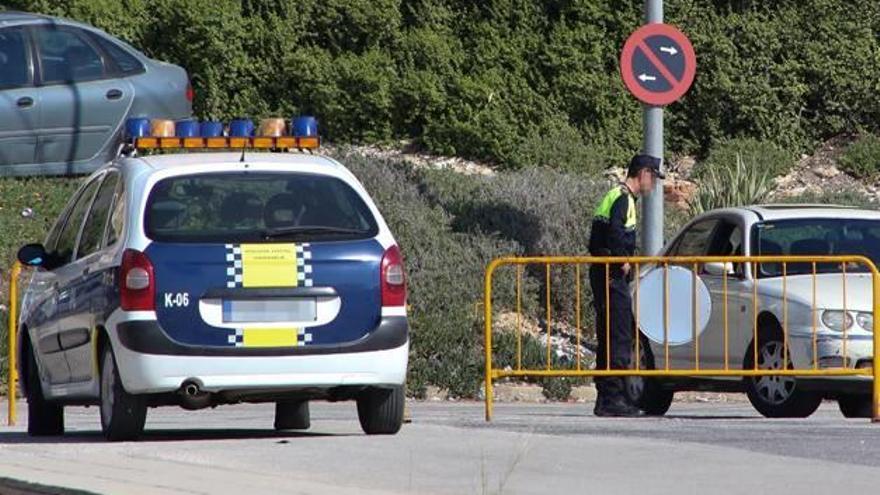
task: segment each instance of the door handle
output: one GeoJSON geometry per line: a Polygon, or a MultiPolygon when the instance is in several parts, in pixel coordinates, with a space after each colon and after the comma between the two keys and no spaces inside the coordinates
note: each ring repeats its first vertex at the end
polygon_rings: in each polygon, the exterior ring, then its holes
{"type": "Polygon", "coordinates": [[[29,108],[33,106],[34,105],[34,101],[32,97],[28,97],[26,96],[18,99],[16,103],[18,107],[23,108],[29,108]]]}
{"type": "Polygon", "coordinates": [[[123,97],[123,93],[121,90],[117,89],[110,89],[106,94],[106,98],[109,100],[117,100],[123,97]]]}

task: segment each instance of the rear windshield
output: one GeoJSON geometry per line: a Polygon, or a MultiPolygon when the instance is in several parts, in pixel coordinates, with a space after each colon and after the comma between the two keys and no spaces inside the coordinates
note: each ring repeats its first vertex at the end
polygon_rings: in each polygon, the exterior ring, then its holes
{"type": "Polygon", "coordinates": [[[154,186],[149,196],[145,221],[147,236],[156,241],[179,242],[204,242],[221,243],[249,241],[294,240],[298,241],[359,239],[375,236],[378,230],[376,223],[369,209],[357,192],[340,179],[319,175],[289,173],[227,172],[173,177],[162,180],[154,186]]]}

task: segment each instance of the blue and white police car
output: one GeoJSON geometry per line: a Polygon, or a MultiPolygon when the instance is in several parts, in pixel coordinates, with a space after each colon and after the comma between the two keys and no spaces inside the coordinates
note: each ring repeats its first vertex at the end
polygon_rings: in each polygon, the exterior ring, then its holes
{"type": "Polygon", "coordinates": [[[309,152],[319,145],[314,118],[297,118],[294,122],[270,121],[256,131],[251,121],[170,123],[139,121],[128,122],[131,150],[91,175],[72,198],[42,244],[29,244],[19,249],[19,262],[35,267],[24,295],[20,319],[20,374],[28,399],[28,432],[32,435],[59,435],[64,431],[63,408],[68,405],[99,405],[102,431],[109,440],[136,439],[143,431],[148,407],[178,405],[190,410],[243,402],[275,402],[275,429],[309,429],[309,400],[355,400],[361,425],[367,434],[394,434],[402,425],[409,344],[405,277],[401,253],[373,200],[352,173],[335,160],[309,152]],[[256,152],[258,148],[283,152],[256,152]]]}

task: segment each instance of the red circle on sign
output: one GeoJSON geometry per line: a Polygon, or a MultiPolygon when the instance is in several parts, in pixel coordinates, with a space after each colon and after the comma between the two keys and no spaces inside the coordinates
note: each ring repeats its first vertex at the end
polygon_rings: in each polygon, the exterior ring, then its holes
{"type": "Polygon", "coordinates": [[[643,26],[631,34],[625,43],[620,58],[620,69],[622,78],[627,89],[638,99],[647,104],[657,106],[667,105],[676,101],[684,95],[690,87],[694,79],[696,67],[696,56],[692,45],[687,37],[680,30],[668,24],[656,23],[643,26]],[[659,35],[670,38],[681,48],[681,52],[684,59],[684,71],[680,80],[671,75],[668,70],[650,50],[645,42],[649,37],[659,35]],[[657,62],[652,61],[653,65],[657,66],[661,74],[654,77],[665,77],[671,89],[664,91],[651,91],[639,83],[633,67],[633,57],[636,50],[641,50],[649,59],[653,57],[657,62]]]}

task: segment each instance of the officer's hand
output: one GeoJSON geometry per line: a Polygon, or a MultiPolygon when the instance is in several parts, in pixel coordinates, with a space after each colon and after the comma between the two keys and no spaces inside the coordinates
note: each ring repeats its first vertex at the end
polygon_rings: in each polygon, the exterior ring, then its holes
{"type": "Polygon", "coordinates": [[[624,275],[628,275],[630,271],[630,267],[631,268],[629,263],[624,263],[621,268],[624,275]]]}

